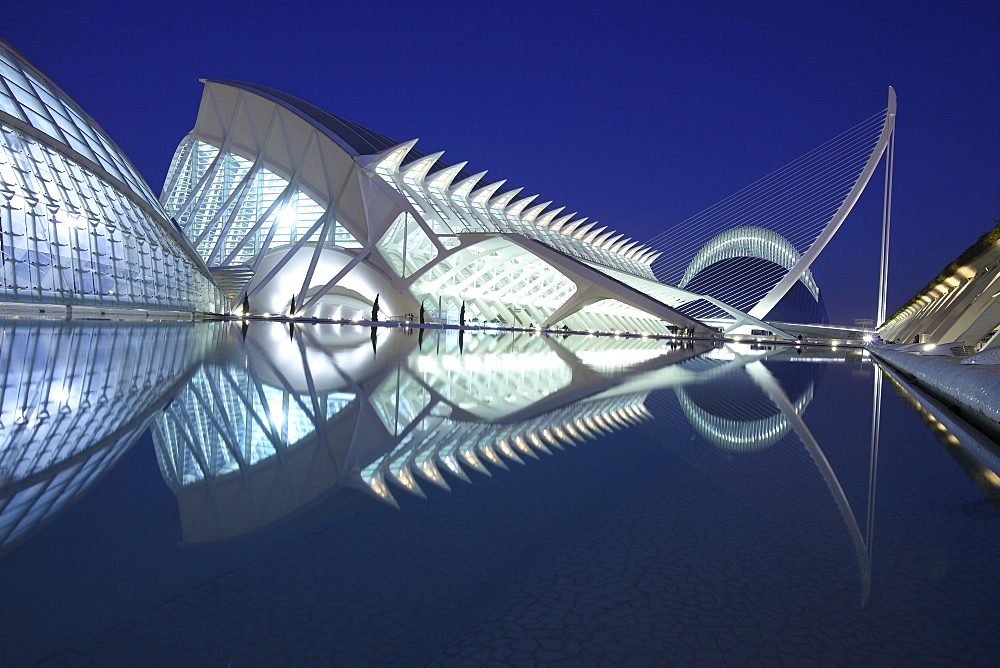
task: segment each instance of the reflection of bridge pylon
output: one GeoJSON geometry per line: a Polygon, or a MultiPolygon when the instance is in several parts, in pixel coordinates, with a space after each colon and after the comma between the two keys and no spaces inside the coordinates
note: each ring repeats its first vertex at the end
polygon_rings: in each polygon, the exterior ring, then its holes
{"type": "Polygon", "coordinates": [[[817,442],[778,382],[762,363],[756,362],[747,366],[747,372],[775,404],[792,427],[806,448],[827,484],[841,514],[858,558],[861,577],[862,605],[867,604],[871,583],[871,565],[870,556],[853,511],[840,483],[817,442]]]}
{"type": "MultiPolygon", "coordinates": [[[[688,366],[716,363],[728,373],[743,368],[746,374],[725,374],[725,386],[717,397],[712,396],[711,388],[702,403],[710,404],[708,408],[696,402],[698,384],[674,388],[679,407],[694,429],[707,441],[727,453],[740,454],[757,453],[777,443],[792,432],[801,442],[828,487],[848,532],[859,565],[862,605],[866,604],[870,594],[871,576],[874,491],[874,473],[877,462],[877,432],[873,431],[873,446],[870,477],[867,534],[863,537],[855,514],[837,477],[813,435],[802,419],[802,415],[814,397],[815,380],[811,378],[793,403],[785,389],[764,364],[765,359],[796,361],[797,357],[786,349],[758,351],[745,347],[729,346],[728,351],[717,351],[692,361],[688,366]],[[753,387],[765,394],[758,400],[752,399],[753,387]],[[721,408],[725,415],[717,414],[721,408]]],[[[655,414],[658,407],[669,408],[661,397],[658,405],[652,404],[655,414]]],[[[874,419],[877,425],[877,402],[881,396],[877,392],[874,419]]]]}

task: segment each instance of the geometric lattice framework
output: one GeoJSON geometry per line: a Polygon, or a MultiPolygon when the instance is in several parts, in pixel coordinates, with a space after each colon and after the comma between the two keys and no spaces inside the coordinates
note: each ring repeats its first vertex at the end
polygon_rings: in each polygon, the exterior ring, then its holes
{"type": "Polygon", "coordinates": [[[189,250],[191,245],[169,220],[143,180],[103,131],[63,92],[8,45],[0,41],[0,301],[95,305],[212,312],[221,311],[225,300],[203,264],[189,250]]]}
{"type": "MultiPolygon", "coordinates": [[[[379,297],[381,317],[415,314],[421,307],[430,318],[474,321],[518,325],[566,325],[582,329],[665,332],[672,326],[705,333],[707,326],[679,310],[702,296],[658,282],[649,267],[658,252],[592,221],[491,180],[440,160],[442,153],[428,155],[414,149],[415,141],[400,143],[275,90],[243,82],[207,81],[194,129],[182,141],[171,164],[161,199],[212,271],[226,286],[234,309],[248,302],[252,312],[310,314],[358,312],[379,297]]],[[[716,300],[718,310],[733,321],[764,326],[758,321],[716,300]]]]}
{"type": "MultiPolygon", "coordinates": [[[[667,283],[682,286],[698,284],[696,290],[760,319],[766,316],[798,280],[803,282],[817,301],[818,291],[808,269],[852,209],[886,150],[893,132],[896,113],[895,92],[890,88],[887,108],[740,191],[651,239],[649,245],[663,252],[654,265],[656,275],[667,283]],[[770,261],[770,269],[753,262],[754,258],[770,261]],[[707,277],[699,282],[697,276],[704,273],[707,277]],[[715,264],[721,268],[708,274],[715,264]]],[[[695,318],[714,317],[714,311],[708,305],[684,311],[695,318]]]]}

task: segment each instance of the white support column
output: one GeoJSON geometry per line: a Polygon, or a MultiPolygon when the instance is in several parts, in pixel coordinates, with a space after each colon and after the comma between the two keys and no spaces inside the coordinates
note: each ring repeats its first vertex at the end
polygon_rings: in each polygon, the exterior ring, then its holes
{"type": "Polygon", "coordinates": [[[886,314],[887,283],[888,271],[890,225],[892,197],[892,188],[894,153],[895,124],[893,124],[886,153],[885,168],[885,180],[883,206],[883,219],[879,291],[876,320],[876,327],[881,326],[884,322],[886,314]]]}

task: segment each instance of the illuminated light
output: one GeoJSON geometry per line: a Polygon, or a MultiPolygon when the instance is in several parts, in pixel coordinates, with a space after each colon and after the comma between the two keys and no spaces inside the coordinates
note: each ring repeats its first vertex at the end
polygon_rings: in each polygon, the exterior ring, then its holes
{"type": "Polygon", "coordinates": [[[385,498],[389,497],[389,490],[383,481],[377,476],[373,475],[367,482],[370,488],[379,496],[385,498]]]}
{"type": "Polygon", "coordinates": [[[440,460],[445,464],[446,468],[454,474],[468,481],[468,477],[465,475],[453,454],[440,456],[440,460]]]}
{"type": "Polygon", "coordinates": [[[297,217],[291,206],[284,206],[279,212],[277,216],[278,223],[284,226],[290,226],[295,222],[297,217]]]}
{"type": "Polygon", "coordinates": [[[871,343],[874,339],[873,335],[869,334],[865,334],[863,337],[864,342],[867,343],[871,343]]]}
{"type": "Polygon", "coordinates": [[[738,335],[733,336],[733,338],[734,341],[739,342],[742,340],[742,337],[738,335]]]}
{"type": "Polygon", "coordinates": [[[69,392],[64,388],[60,387],[51,389],[49,395],[50,399],[59,403],[65,403],[69,398],[69,392]]]}
{"type": "Polygon", "coordinates": [[[497,454],[496,454],[489,445],[480,447],[480,452],[491,462],[496,465],[501,465],[502,463],[497,454]]]}
{"type": "Polygon", "coordinates": [[[925,344],[922,348],[923,351],[929,351],[933,350],[937,347],[936,344],[925,344]]]}

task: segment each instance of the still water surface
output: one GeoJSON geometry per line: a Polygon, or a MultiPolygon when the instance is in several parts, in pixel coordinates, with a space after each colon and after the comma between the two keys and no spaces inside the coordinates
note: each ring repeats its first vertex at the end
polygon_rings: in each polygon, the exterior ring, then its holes
{"type": "Polygon", "coordinates": [[[999,655],[999,479],[889,383],[863,352],[604,338],[444,332],[270,323],[153,325],[6,321],[0,349],[0,645],[3,663],[312,663],[413,665],[456,662],[697,663],[995,663],[999,655]],[[885,387],[878,404],[880,436],[873,440],[874,384],[885,387]]]}

